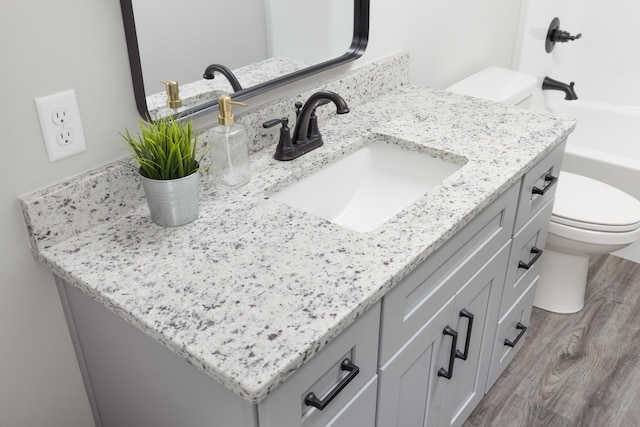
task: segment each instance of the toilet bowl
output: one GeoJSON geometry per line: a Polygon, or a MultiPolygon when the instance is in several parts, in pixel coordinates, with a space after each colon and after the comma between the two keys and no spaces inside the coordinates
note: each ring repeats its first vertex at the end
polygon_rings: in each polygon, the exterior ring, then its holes
{"type": "MultiPolygon", "coordinates": [[[[591,255],[605,254],[624,248],[640,239],[640,201],[618,189],[596,180],[568,172],[560,171],[552,214],[543,255],[540,259],[540,273],[534,302],[535,306],[555,313],[573,313],[583,309],[589,259],[591,255]]],[[[492,67],[464,79],[447,89],[452,92],[519,106],[527,108],[538,80],[521,72],[492,67]]]]}
{"type": "Polygon", "coordinates": [[[545,247],[545,254],[540,260],[540,277],[534,301],[534,306],[557,313],[575,313],[583,308],[589,256],[609,253],[623,248],[640,239],[640,202],[623,191],[596,180],[567,172],[560,171],[554,206],[545,247]]]}

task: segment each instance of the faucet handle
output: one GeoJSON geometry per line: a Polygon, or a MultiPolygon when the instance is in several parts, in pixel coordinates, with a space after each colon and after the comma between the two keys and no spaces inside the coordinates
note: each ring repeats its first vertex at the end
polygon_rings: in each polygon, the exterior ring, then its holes
{"type": "Polygon", "coordinates": [[[263,123],[263,128],[270,128],[279,124],[282,124],[282,128],[288,128],[288,118],[286,117],[281,117],[283,118],[269,120],[263,123]]]}
{"type": "Polygon", "coordinates": [[[290,129],[288,125],[289,120],[286,116],[279,119],[273,119],[263,123],[263,128],[270,128],[279,124],[283,125],[280,130],[280,137],[274,155],[274,159],[279,160],[290,160],[293,158],[291,153],[295,151],[295,148],[291,140],[290,129]]]}

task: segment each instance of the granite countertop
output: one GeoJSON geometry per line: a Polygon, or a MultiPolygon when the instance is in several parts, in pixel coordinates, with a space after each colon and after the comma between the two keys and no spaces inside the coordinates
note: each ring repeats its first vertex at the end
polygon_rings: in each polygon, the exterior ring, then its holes
{"type": "Polygon", "coordinates": [[[575,121],[411,85],[352,109],[350,114],[334,116],[320,123],[326,145],[289,163],[272,160],[273,146],[251,155],[252,181],[236,191],[218,189],[203,179],[200,216],[195,222],[179,228],[164,228],[151,223],[145,202],[124,216],[107,221],[35,253],[38,259],[66,281],[73,284],[249,402],[259,402],[385,294],[404,277],[564,139],[573,129],[575,121]],[[468,159],[466,165],[418,201],[370,233],[354,232],[269,199],[269,194],[360,144],[370,134],[390,135],[437,151],[441,150],[468,159]]]}

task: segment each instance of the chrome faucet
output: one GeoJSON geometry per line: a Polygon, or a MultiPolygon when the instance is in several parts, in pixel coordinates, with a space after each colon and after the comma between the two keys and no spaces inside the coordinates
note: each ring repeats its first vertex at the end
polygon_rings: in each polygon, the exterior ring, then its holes
{"type": "Polygon", "coordinates": [[[565,100],[577,100],[578,97],[574,89],[574,82],[570,82],[570,85],[553,79],[546,76],[543,81],[542,86],[542,90],[557,90],[565,92],[565,100]]]}
{"type": "Polygon", "coordinates": [[[319,106],[332,102],[336,105],[336,109],[337,114],[345,114],[349,112],[349,107],[343,98],[334,92],[326,90],[322,90],[312,94],[304,104],[300,103],[296,103],[297,112],[296,115],[296,124],[292,137],[288,125],[288,118],[274,119],[263,123],[263,128],[268,128],[282,123],[280,138],[274,156],[275,160],[281,160],[285,161],[294,159],[306,153],[323,145],[323,141],[317,123],[317,118],[315,112],[319,106]]]}
{"type": "Polygon", "coordinates": [[[223,65],[219,64],[210,64],[205,70],[205,71],[202,77],[209,80],[214,78],[214,72],[216,71],[224,75],[231,85],[234,92],[242,91],[242,88],[239,82],[233,72],[227,67],[223,65]]]}

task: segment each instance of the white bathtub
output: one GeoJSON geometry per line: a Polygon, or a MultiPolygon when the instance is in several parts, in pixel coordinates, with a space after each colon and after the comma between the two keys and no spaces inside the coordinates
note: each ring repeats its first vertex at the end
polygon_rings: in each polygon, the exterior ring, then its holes
{"type": "MultiPolygon", "coordinates": [[[[578,100],[548,104],[547,108],[555,115],[577,118],[577,128],[568,138],[562,169],[597,179],[623,190],[640,200],[640,107],[615,105],[578,100]]],[[[640,263],[640,243],[637,243],[615,254],[640,263]]]]}

